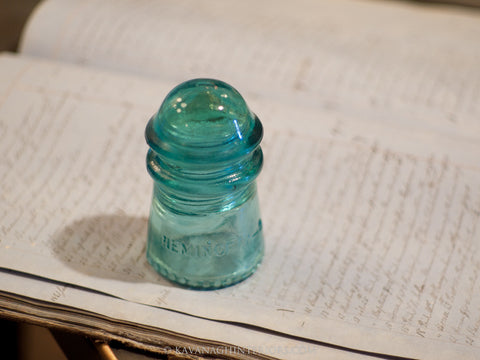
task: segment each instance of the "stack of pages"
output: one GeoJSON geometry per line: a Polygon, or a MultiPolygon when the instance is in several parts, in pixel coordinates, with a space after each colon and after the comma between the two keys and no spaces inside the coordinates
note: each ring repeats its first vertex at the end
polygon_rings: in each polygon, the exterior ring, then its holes
{"type": "Polygon", "coordinates": [[[184,358],[283,359],[372,359],[377,358],[480,359],[480,12],[446,7],[427,7],[391,1],[299,0],[293,2],[261,1],[46,0],[35,10],[25,29],[19,54],[0,55],[0,316],[75,331],[103,340],[117,340],[135,347],[184,358]],[[199,77],[219,78],[237,88],[264,125],[264,168],[257,181],[266,245],[265,259],[255,275],[238,285],[215,291],[193,291],[171,284],[151,269],[145,258],[146,230],[153,183],[144,166],[147,147],[143,135],[147,121],[157,110],[168,91],[182,81],[199,77]]]}

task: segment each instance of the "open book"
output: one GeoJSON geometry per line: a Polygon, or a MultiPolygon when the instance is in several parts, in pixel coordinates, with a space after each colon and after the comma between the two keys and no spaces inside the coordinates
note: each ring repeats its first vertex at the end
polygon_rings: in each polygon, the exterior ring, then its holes
{"type": "Polygon", "coordinates": [[[294,2],[258,1],[217,1],[47,0],[37,8],[24,31],[20,53],[0,56],[0,314],[66,328],[168,354],[210,358],[365,359],[389,355],[402,358],[441,359],[480,359],[480,45],[480,13],[448,8],[430,8],[393,2],[299,0],[294,2]],[[146,173],[144,128],[169,90],[182,81],[197,77],[216,77],[237,87],[264,125],[264,169],[257,181],[266,245],[266,257],[257,272],[246,281],[226,289],[200,292],[179,288],[153,271],[145,260],[146,226],[153,180],[146,173]]]}

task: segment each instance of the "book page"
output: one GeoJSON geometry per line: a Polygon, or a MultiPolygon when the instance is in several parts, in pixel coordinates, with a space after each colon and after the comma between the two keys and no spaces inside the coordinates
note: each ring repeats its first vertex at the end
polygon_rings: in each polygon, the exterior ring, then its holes
{"type": "Polygon", "coordinates": [[[307,339],[360,350],[415,358],[474,359],[480,352],[479,244],[480,184],[480,142],[459,135],[447,136],[441,132],[412,132],[408,125],[385,126],[371,118],[364,121],[341,112],[311,111],[245,93],[247,101],[263,120],[265,165],[258,182],[267,253],[257,273],[243,283],[222,290],[199,292],[177,287],[154,272],[145,260],[146,229],[152,183],[145,170],[146,145],[143,138],[144,126],[170,88],[163,83],[5,55],[0,60],[0,119],[1,144],[0,181],[2,188],[0,196],[0,266],[101,291],[134,302],[156,306],[206,318],[248,324],[307,339]]]}
{"type": "Polygon", "coordinates": [[[2,297],[8,299],[9,296],[27,296],[21,300],[28,305],[28,297],[47,302],[40,311],[26,308],[31,317],[47,313],[49,321],[56,320],[82,325],[108,333],[113,339],[129,345],[157,352],[161,351],[178,356],[230,356],[234,358],[263,359],[279,358],[293,360],[304,360],[325,358],[333,360],[360,360],[379,359],[376,357],[307,342],[264,332],[260,329],[245,328],[240,326],[203,319],[165,310],[160,308],[138,304],[98,293],[87,291],[62,283],[47,282],[31,277],[27,277],[10,272],[0,271],[2,286],[0,294],[0,303],[3,311],[6,307],[15,311],[15,306],[2,302],[2,297]],[[77,317],[72,317],[61,312],[55,317],[56,308],[64,309],[63,305],[76,312],[77,317]],[[117,321],[122,321],[128,324],[124,329],[117,321]],[[184,339],[187,335],[191,339],[184,339]]]}
{"type": "Polygon", "coordinates": [[[140,75],[165,81],[172,87],[182,80],[199,77],[219,78],[245,91],[308,107],[346,109],[355,113],[373,110],[386,114],[381,119],[387,123],[393,113],[415,127],[442,128],[447,134],[454,129],[467,134],[480,132],[480,101],[480,76],[478,70],[480,59],[480,13],[470,10],[414,5],[402,1],[303,0],[288,2],[247,0],[243,1],[202,1],[186,0],[171,2],[124,0],[93,0],[79,1],[47,0],[36,12],[23,36],[22,53],[140,75]]]}

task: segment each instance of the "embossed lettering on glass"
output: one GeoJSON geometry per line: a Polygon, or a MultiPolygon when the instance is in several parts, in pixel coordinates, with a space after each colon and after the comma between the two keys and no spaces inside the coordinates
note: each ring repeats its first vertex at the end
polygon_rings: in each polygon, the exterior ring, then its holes
{"type": "Polygon", "coordinates": [[[154,181],[153,195],[148,228],[147,259],[158,272],[170,280],[191,288],[212,289],[228,286],[243,280],[255,272],[263,257],[264,245],[261,220],[255,180],[262,167],[263,157],[260,144],[263,134],[262,125],[257,116],[251,112],[241,95],[229,85],[219,80],[207,79],[195,79],[180,84],[168,94],[157,113],[149,121],[146,130],[146,139],[150,148],[147,155],[147,168],[154,181]]]}

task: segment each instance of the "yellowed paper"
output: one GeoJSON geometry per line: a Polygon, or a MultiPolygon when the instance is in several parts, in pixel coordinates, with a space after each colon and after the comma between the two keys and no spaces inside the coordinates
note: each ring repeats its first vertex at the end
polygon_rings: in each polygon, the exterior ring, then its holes
{"type": "MultiPolygon", "coordinates": [[[[260,98],[255,100],[261,111],[275,108],[274,117],[263,117],[266,133],[264,144],[266,163],[259,185],[267,248],[265,261],[254,276],[237,286],[213,292],[197,292],[178,288],[157,275],[145,261],[144,252],[151,183],[144,168],[145,146],[142,133],[147,119],[156,110],[158,97],[169,90],[165,84],[50,63],[2,56],[0,68],[6,79],[0,89],[1,153],[1,266],[102,291],[128,300],[213,319],[245,323],[304,338],[367,351],[425,359],[475,358],[479,353],[480,299],[478,289],[479,262],[480,170],[477,163],[480,147],[458,135],[448,138],[440,131],[430,133],[430,142],[418,144],[410,129],[399,124],[394,130],[378,122],[375,133],[362,133],[357,121],[341,113],[332,121],[332,113],[292,107],[260,98]],[[307,127],[297,131],[292,119],[296,114],[307,127]],[[453,154],[445,144],[455,144],[453,154]]],[[[365,121],[365,130],[370,129],[371,119],[365,121]]]]}
{"type": "Polygon", "coordinates": [[[393,117],[411,125],[416,129],[445,127],[447,132],[453,128],[464,133],[480,133],[480,126],[477,120],[480,116],[478,60],[480,56],[480,14],[467,9],[424,6],[405,2],[342,0],[302,0],[283,2],[269,0],[219,1],[203,0],[200,6],[196,0],[182,0],[177,2],[121,0],[91,0],[79,1],[49,0],[40,7],[24,33],[21,51],[26,54],[159,79],[172,87],[181,81],[197,77],[213,77],[229,82],[243,92],[247,90],[256,95],[272,97],[307,108],[338,109],[349,112],[355,117],[368,118],[378,113],[377,119],[390,124],[393,117]]]}

